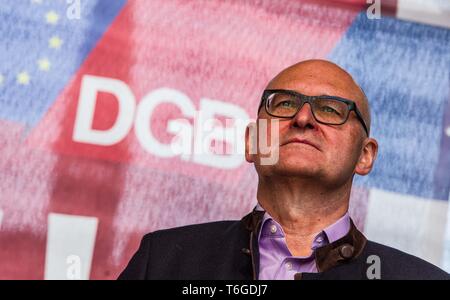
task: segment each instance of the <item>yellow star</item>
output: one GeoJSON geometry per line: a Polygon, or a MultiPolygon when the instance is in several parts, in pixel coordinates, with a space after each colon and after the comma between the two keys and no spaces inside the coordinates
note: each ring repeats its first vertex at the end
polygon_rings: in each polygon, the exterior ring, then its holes
{"type": "Polygon", "coordinates": [[[49,39],[49,46],[50,48],[59,49],[63,43],[63,42],[59,37],[55,36],[54,36],[49,39]]]}
{"type": "Polygon", "coordinates": [[[57,23],[59,19],[59,15],[54,11],[50,11],[45,15],[46,21],[46,22],[53,25],[57,24],[57,23]]]}
{"type": "Polygon", "coordinates": [[[30,81],[30,77],[28,73],[24,71],[24,72],[19,73],[17,76],[17,82],[22,85],[28,85],[30,81]]]}
{"type": "Polygon", "coordinates": [[[37,61],[39,68],[42,71],[47,71],[49,70],[51,65],[50,61],[46,58],[42,58],[37,61]]]}

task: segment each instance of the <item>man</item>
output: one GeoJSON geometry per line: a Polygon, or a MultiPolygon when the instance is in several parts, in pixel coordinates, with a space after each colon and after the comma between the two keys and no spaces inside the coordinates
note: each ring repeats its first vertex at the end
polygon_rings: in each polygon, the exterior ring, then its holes
{"type": "Polygon", "coordinates": [[[257,121],[266,120],[268,124],[265,134],[268,141],[275,134],[279,141],[275,148],[271,144],[269,156],[276,154],[278,159],[271,163],[263,163],[264,155],[260,148],[254,149],[251,133],[248,126],[246,133],[246,161],[254,163],[259,179],[257,194],[258,206],[240,221],[225,221],[189,226],[150,233],[144,237],[138,250],[118,279],[449,279],[448,274],[423,260],[391,248],[367,240],[355,226],[348,214],[350,195],[354,174],[367,175],[373,167],[378,147],[377,141],[369,136],[371,122],[368,102],[364,93],[348,73],[333,63],[322,60],[309,60],[294,65],[284,70],[271,81],[264,92],[259,109],[257,121]],[[278,122],[278,130],[273,132],[271,124],[278,122]]]}

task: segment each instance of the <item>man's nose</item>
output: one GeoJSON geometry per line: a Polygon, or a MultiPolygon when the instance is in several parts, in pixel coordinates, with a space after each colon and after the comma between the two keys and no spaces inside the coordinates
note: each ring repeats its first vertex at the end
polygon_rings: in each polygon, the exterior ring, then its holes
{"type": "Polygon", "coordinates": [[[310,104],[308,103],[304,103],[300,110],[297,113],[293,118],[293,126],[303,128],[308,128],[312,129],[316,128],[317,124],[317,122],[314,117],[312,112],[312,108],[310,104]]]}

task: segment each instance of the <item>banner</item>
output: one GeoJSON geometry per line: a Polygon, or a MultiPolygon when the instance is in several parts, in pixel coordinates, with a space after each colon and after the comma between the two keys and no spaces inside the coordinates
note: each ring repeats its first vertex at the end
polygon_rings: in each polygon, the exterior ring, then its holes
{"type": "Polygon", "coordinates": [[[367,93],[372,111],[372,134],[380,144],[379,154],[372,174],[355,179],[350,214],[368,238],[416,255],[450,271],[450,227],[448,207],[450,179],[450,31],[443,22],[428,24],[426,19],[417,20],[414,8],[396,17],[406,7],[403,1],[389,1],[391,6],[371,6],[364,1],[237,1],[91,0],[87,1],[16,0],[0,2],[0,279],[115,279],[136,250],[143,233],[195,223],[240,218],[255,206],[257,177],[252,165],[245,162],[243,155],[228,155],[216,150],[230,147],[242,150],[243,130],[248,120],[255,118],[262,91],[270,79],[284,68],[299,61],[312,58],[330,59],[350,72],[367,93]],[[189,133],[182,143],[173,137],[181,129],[189,133]],[[203,120],[213,118],[219,121],[211,128],[205,128],[203,120]],[[177,155],[170,150],[183,145],[177,155]],[[222,120],[236,119],[231,126],[222,120]]]}

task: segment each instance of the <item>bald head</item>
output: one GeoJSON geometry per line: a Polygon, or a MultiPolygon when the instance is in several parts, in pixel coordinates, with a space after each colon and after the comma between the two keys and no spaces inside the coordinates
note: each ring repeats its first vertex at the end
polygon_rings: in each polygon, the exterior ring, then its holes
{"type": "Polygon", "coordinates": [[[367,98],[363,91],[348,72],[330,61],[314,59],[300,62],[289,67],[283,70],[270,81],[266,89],[292,89],[311,96],[316,95],[331,95],[346,98],[354,101],[360,111],[370,133],[370,112],[367,98]]]}

